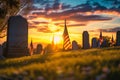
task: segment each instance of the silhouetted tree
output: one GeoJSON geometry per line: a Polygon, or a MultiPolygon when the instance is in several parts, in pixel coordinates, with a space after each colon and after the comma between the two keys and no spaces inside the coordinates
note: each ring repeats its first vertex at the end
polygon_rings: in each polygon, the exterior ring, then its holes
{"type": "MultiPolygon", "coordinates": [[[[21,8],[23,8],[26,7],[27,8],[26,5],[29,6],[29,5],[27,5],[28,4],[32,2],[32,0],[0,0],[0,38],[3,38],[4,36],[6,36],[5,34],[2,34],[6,32],[6,26],[9,16],[16,15],[18,12],[21,11],[21,8]],[[21,2],[21,3],[20,3],[21,2]]],[[[30,6],[31,6],[31,5],[30,6]]]]}
{"type": "Polygon", "coordinates": [[[8,17],[15,14],[17,10],[18,12],[20,5],[20,0],[0,0],[0,17],[1,15],[0,20],[0,38],[4,37],[6,35],[1,34],[4,33],[5,28],[7,23],[8,17]]]}
{"type": "Polygon", "coordinates": [[[0,6],[1,11],[0,12],[1,12],[0,15],[2,15],[2,17],[6,17],[4,16],[9,15],[11,14],[12,15],[17,9],[18,11],[18,9],[20,6],[20,0],[0,0],[0,4],[1,8],[0,6]],[[5,11],[2,11],[3,10],[5,11]]]}

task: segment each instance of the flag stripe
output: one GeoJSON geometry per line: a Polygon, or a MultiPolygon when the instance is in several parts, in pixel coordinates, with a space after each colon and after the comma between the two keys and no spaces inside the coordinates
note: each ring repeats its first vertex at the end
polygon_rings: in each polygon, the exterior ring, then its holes
{"type": "Polygon", "coordinates": [[[68,42],[64,44],[64,47],[68,47],[66,46],[70,45],[70,42],[68,42]]]}
{"type": "Polygon", "coordinates": [[[65,25],[63,35],[63,42],[64,40],[63,45],[63,50],[70,50],[72,46],[71,45],[69,35],[67,30],[66,21],[65,19],[65,25]]]}
{"type": "Polygon", "coordinates": [[[69,45],[65,47],[65,50],[67,50],[71,49],[71,45],[69,45]]]}
{"type": "Polygon", "coordinates": [[[69,38],[65,40],[64,43],[66,43],[70,41],[69,38]]]}

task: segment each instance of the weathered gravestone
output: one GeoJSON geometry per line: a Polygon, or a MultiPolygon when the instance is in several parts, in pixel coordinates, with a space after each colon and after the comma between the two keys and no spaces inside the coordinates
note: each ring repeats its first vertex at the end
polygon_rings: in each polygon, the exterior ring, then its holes
{"type": "Polygon", "coordinates": [[[72,41],[72,50],[78,50],[79,48],[79,47],[76,41],[72,41]]]}
{"type": "Polygon", "coordinates": [[[98,42],[97,38],[92,38],[92,48],[97,48],[98,46],[98,42]]]}
{"type": "Polygon", "coordinates": [[[88,31],[84,31],[83,34],[83,40],[82,41],[83,45],[83,49],[87,49],[90,48],[89,40],[89,36],[88,31]]]}
{"type": "Polygon", "coordinates": [[[36,50],[36,54],[40,54],[41,53],[43,49],[41,44],[38,44],[36,50]]]}
{"type": "Polygon", "coordinates": [[[54,51],[51,44],[48,44],[45,48],[44,50],[44,54],[51,53],[54,51]]]}
{"type": "Polygon", "coordinates": [[[7,47],[6,51],[7,49],[6,56],[7,57],[19,57],[28,55],[28,51],[29,53],[28,48],[28,23],[26,19],[21,16],[11,16],[8,21],[8,25],[7,36],[7,47]]]}

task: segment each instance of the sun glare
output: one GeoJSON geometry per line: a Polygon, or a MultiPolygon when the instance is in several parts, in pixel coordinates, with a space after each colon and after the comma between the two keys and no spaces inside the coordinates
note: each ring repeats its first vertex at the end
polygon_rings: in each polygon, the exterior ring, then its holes
{"type": "Polygon", "coordinates": [[[56,44],[60,44],[62,41],[61,37],[59,36],[54,36],[54,43],[56,44]]]}

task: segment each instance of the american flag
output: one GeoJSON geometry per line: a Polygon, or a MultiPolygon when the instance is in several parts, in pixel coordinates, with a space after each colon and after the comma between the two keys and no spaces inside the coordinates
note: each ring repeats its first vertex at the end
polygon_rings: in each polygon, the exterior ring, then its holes
{"type": "Polygon", "coordinates": [[[114,43],[114,39],[112,34],[112,37],[111,42],[114,43]]]}
{"type": "Polygon", "coordinates": [[[70,50],[72,48],[69,36],[66,24],[66,18],[65,21],[65,25],[63,35],[63,50],[70,50]]]}
{"type": "Polygon", "coordinates": [[[103,41],[102,31],[100,31],[99,42],[100,40],[100,45],[102,45],[103,41]]]}
{"type": "Polygon", "coordinates": [[[34,54],[33,53],[33,49],[34,50],[32,39],[31,41],[30,46],[30,55],[34,54]]]}

